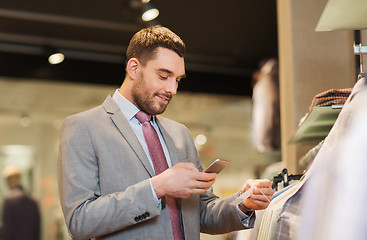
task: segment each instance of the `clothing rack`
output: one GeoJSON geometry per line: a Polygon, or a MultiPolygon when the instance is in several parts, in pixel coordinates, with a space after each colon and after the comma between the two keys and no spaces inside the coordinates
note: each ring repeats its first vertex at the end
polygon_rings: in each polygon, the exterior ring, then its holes
{"type": "Polygon", "coordinates": [[[274,176],[273,181],[272,187],[276,192],[278,189],[278,183],[283,182],[283,187],[287,187],[289,185],[289,181],[295,180],[299,180],[304,175],[302,174],[296,175],[290,174],[289,176],[288,171],[286,168],[284,168],[281,173],[280,173],[276,176],[274,176]]]}
{"type": "Polygon", "coordinates": [[[367,53],[367,46],[362,46],[362,44],[361,43],[356,45],[354,42],[354,53],[355,55],[359,55],[360,57],[360,74],[363,74],[363,57],[362,55],[367,53]]]}

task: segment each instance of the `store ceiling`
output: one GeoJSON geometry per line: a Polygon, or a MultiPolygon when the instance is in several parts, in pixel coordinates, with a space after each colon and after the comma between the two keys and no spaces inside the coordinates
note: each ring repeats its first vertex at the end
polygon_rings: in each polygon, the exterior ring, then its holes
{"type": "MultiPolygon", "coordinates": [[[[110,0],[104,1],[88,0],[35,0],[31,1],[23,0],[11,1],[0,1],[0,75],[21,78],[82,82],[115,85],[120,85],[124,76],[124,54],[129,40],[133,34],[141,28],[147,26],[140,18],[141,11],[138,0],[110,0]],[[61,64],[52,66],[47,63],[46,52],[56,49],[65,52],[66,60],[61,64]]],[[[152,0],[148,3],[159,9],[160,15],[153,24],[157,23],[166,26],[181,36],[187,46],[186,64],[187,78],[179,88],[184,91],[241,95],[251,95],[251,77],[262,59],[277,56],[276,0],[241,1],[185,0],[152,0]]]]}

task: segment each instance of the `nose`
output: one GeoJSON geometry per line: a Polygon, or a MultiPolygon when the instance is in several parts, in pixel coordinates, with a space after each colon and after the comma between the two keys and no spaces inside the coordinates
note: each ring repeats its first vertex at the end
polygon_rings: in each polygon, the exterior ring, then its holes
{"type": "Polygon", "coordinates": [[[173,96],[174,95],[177,93],[178,83],[176,80],[177,79],[171,79],[168,81],[166,81],[165,90],[165,92],[173,96]]]}

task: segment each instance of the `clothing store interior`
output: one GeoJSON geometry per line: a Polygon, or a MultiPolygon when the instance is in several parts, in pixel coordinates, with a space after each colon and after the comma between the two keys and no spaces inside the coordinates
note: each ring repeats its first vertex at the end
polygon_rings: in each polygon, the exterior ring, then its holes
{"type": "Polygon", "coordinates": [[[0,2],[0,153],[0,195],[1,231],[5,220],[4,201],[11,192],[6,180],[6,169],[14,165],[20,172],[22,188],[36,200],[40,214],[40,240],[71,240],[60,204],[57,178],[60,134],[63,121],[67,116],[87,110],[99,105],[120,87],[125,75],[125,52],[130,39],[134,33],[145,27],[159,25],[167,27],[180,36],[186,45],[185,66],[186,74],[163,116],[184,124],[189,129],[205,170],[215,159],[229,160],[230,164],[217,177],[213,187],[214,193],[223,198],[239,191],[247,179],[265,178],[273,181],[274,197],[268,208],[257,212],[254,228],[218,235],[200,234],[201,240],[306,239],[367,239],[364,200],[367,195],[367,188],[356,185],[364,180],[367,152],[367,110],[361,104],[367,100],[365,72],[367,67],[367,21],[365,16],[367,4],[364,0],[319,0],[297,1],[288,0],[198,1],[190,0],[182,1],[146,0],[72,1],[18,0],[0,2]],[[151,20],[142,18],[148,9],[154,15],[151,20]]]}

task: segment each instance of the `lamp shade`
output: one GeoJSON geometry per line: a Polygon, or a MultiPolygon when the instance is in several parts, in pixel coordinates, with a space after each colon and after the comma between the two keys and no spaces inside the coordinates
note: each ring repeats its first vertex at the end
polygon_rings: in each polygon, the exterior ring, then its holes
{"type": "Polygon", "coordinates": [[[352,30],[367,29],[367,0],[328,0],[328,1],[324,10],[314,31],[322,31],[345,30],[352,30]]]}

